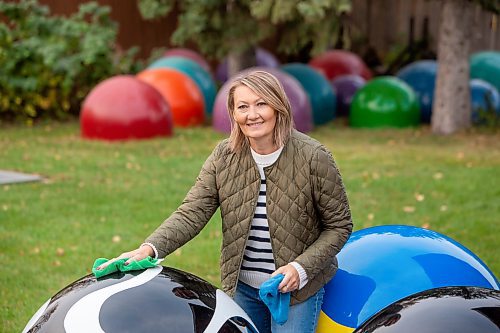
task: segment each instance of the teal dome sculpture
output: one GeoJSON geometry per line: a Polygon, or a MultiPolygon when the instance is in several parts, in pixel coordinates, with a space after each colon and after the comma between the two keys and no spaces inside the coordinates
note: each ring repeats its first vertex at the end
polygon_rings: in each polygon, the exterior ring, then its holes
{"type": "Polygon", "coordinates": [[[493,85],[500,92],[500,51],[484,51],[473,54],[470,58],[470,75],[471,79],[481,79],[493,85]]]}
{"type": "Polygon", "coordinates": [[[314,125],[321,125],[333,120],[335,118],[336,108],[336,97],[332,86],[325,76],[324,76],[307,64],[297,63],[289,63],[281,67],[282,70],[296,78],[302,86],[307,94],[311,103],[313,116],[314,125]]]}

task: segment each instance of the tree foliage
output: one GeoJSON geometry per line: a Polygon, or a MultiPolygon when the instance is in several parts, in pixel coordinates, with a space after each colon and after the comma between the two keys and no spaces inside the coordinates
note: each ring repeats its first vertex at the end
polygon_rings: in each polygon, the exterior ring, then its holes
{"type": "Polygon", "coordinates": [[[39,117],[64,118],[70,114],[78,115],[81,102],[90,90],[100,81],[114,74],[130,72],[134,65],[133,57],[137,50],[132,50],[119,54],[115,43],[118,25],[109,18],[110,8],[91,2],[80,5],[78,12],[68,17],[52,16],[48,8],[39,4],[36,0],[27,0],[16,2],[0,1],[0,12],[2,16],[0,22],[0,119],[22,119],[30,123],[39,117]]]}
{"type": "Polygon", "coordinates": [[[149,19],[161,17],[166,15],[175,8],[179,10],[178,25],[171,38],[173,44],[182,45],[188,42],[194,42],[203,54],[217,58],[221,58],[236,50],[242,52],[267,39],[275,38],[277,42],[277,51],[287,54],[294,54],[306,48],[310,48],[313,55],[324,50],[334,42],[338,34],[339,18],[341,14],[350,10],[351,0],[207,0],[203,1],[195,0],[138,0],[139,8],[144,18],[149,19]]]}

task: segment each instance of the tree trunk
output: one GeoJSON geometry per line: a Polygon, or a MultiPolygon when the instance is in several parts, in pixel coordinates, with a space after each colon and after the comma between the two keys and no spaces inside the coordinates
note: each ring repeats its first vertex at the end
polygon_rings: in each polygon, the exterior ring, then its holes
{"type": "MultiPolygon", "coordinates": [[[[242,70],[246,68],[252,67],[256,65],[256,59],[255,48],[246,46],[245,41],[239,40],[235,40],[231,42],[232,46],[232,51],[229,53],[227,58],[228,62],[228,79],[230,78],[242,70]]],[[[237,0],[228,0],[226,3],[226,15],[233,15],[233,11],[234,11],[237,4],[237,0]]]]}
{"type": "Polygon", "coordinates": [[[438,40],[438,70],[433,105],[433,111],[431,123],[433,132],[437,134],[450,134],[469,127],[471,123],[471,107],[469,83],[469,63],[470,33],[473,22],[473,5],[467,0],[444,0],[441,15],[441,21],[438,40]]]}
{"type": "Polygon", "coordinates": [[[228,56],[228,78],[233,76],[242,70],[256,65],[256,56],[254,47],[243,51],[235,51],[231,52],[228,56]]]}

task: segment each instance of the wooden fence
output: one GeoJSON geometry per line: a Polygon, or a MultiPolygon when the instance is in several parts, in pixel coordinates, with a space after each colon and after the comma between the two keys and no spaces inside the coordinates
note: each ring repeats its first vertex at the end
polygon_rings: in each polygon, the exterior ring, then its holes
{"type": "MultiPolygon", "coordinates": [[[[411,30],[413,29],[414,40],[425,38],[424,33],[426,29],[430,50],[435,52],[437,48],[441,6],[442,0],[353,0],[353,8],[349,21],[353,38],[372,45],[382,57],[397,45],[408,45],[411,30]]],[[[474,22],[470,29],[472,30],[471,53],[483,50],[500,50],[499,16],[483,10],[479,5],[475,5],[474,22]]]]}

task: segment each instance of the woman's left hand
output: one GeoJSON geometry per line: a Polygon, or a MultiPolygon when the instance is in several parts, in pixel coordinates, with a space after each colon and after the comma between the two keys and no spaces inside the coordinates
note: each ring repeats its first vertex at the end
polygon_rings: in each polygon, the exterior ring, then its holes
{"type": "Polygon", "coordinates": [[[285,276],[278,287],[279,291],[283,293],[290,292],[294,291],[294,290],[298,289],[300,281],[299,273],[292,264],[288,264],[279,268],[274,272],[273,272],[271,276],[274,276],[281,273],[285,276]]]}

